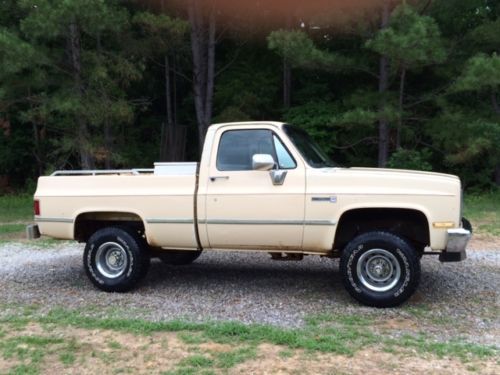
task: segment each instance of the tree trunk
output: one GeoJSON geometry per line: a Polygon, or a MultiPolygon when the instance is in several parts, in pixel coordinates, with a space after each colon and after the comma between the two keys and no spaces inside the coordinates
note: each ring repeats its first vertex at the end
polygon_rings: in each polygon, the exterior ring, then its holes
{"type": "Polygon", "coordinates": [[[396,137],[396,149],[399,149],[401,146],[401,134],[403,123],[403,116],[404,94],[405,84],[406,72],[406,68],[402,67],[400,78],[399,99],[399,112],[397,128],[396,137]]]}
{"type": "Polygon", "coordinates": [[[291,68],[289,63],[285,56],[284,58],[283,56],[283,104],[286,109],[288,109],[291,105],[291,68]]]}
{"type": "Polygon", "coordinates": [[[104,125],[104,141],[105,153],[104,158],[105,168],[108,169],[112,169],[113,163],[112,163],[113,143],[113,134],[111,126],[109,123],[108,119],[106,119],[104,125]]]}
{"type": "MultiPolygon", "coordinates": [[[[283,105],[285,109],[288,109],[291,105],[292,73],[290,64],[287,58],[284,55],[283,60],[283,105]]],[[[289,13],[286,18],[286,23],[285,28],[289,30],[292,28],[292,15],[289,13]]]]}
{"type": "Polygon", "coordinates": [[[215,10],[212,6],[209,10],[208,16],[204,14],[204,9],[200,3],[194,0],[190,0],[188,10],[191,27],[191,46],[193,58],[193,86],[195,110],[196,114],[198,130],[199,150],[201,154],[207,129],[211,122],[213,105],[213,98],[215,74],[215,34],[216,30],[215,15],[215,10]]]}
{"type": "MultiPolygon", "coordinates": [[[[495,91],[492,91],[491,95],[491,99],[494,112],[498,115],[500,116],[500,106],[495,91]]],[[[494,176],[495,184],[500,187],[500,164],[497,164],[495,168],[494,176]]]]}
{"type": "MultiPolygon", "coordinates": [[[[182,161],[184,158],[186,134],[187,127],[181,126],[177,123],[176,108],[176,92],[175,75],[172,77],[170,69],[170,59],[168,55],[164,56],[165,76],[165,94],[166,116],[165,120],[162,124],[162,135],[160,157],[162,161],[182,161]]],[[[175,64],[175,58],[172,63],[175,64]]]]}
{"type": "Polygon", "coordinates": [[[495,91],[492,91],[491,96],[491,100],[494,112],[498,115],[500,115],[500,105],[497,98],[496,93],[495,91]]]}
{"type": "MultiPolygon", "coordinates": [[[[84,89],[81,77],[81,54],[80,31],[76,21],[72,21],[69,26],[69,53],[73,74],[73,78],[75,89],[79,98],[83,100],[84,89]]],[[[84,169],[94,169],[94,163],[90,146],[90,136],[87,124],[83,116],[77,116],[76,121],[78,128],[78,134],[79,150],[81,167],[84,169]]]]}
{"type": "Polygon", "coordinates": [[[34,147],[34,155],[36,160],[37,170],[37,175],[39,176],[43,175],[44,167],[44,159],[41,147],[41,134],[39,127],[37,123],[33,121],[32,124],[33,133],[34,147]]]}
{"type": "MultiPolygon", "coordinates": [[[[106,169],[112,169],[113,165],[112,155],[113,153],[113,129],[110,123],[109,118],[105,113],[104,122],[104,165],[106,169]]],[[[110,101],[105,88],[101,80],[100,84],[102,99],[105,103],[110,103],[110,101]]],[[[97,34],[97,50],[99,54],[102,54],[101,35],[100,31],[97,34]]]]}
{"type": "Polygon", "coordinates": [[[170,139],[172,136],[172,128],[174,127],[172,109],[171,86],[170,65],[169,60],[169,56],[165,54],[164,59],[164,78],[165,100],[165,105],[166,109],[165,120],[162,124],[161,140],[160,149],[160,160],[165,161],[172,161],[167,155],[170,149],[169,144],[171,143],[170,139]]]}
{"type": "MultiPolygon", "coordinates": [[[[388,161],[389,149],[389,128],[387,119],[384,117],[383,113],[386,102],[385,94],[388,88],[389,74],[388,60],[386,56],[381,56],[379,62],[379,93],[381,97],[379,107],[380,114],[379,123],[378,158],[378,167],[385,167],[388,161]]],[[[389,1],[385,0],[382,12],[381,29],[387,27],[389,19],[389,1]]]]}
{"type": "MultiPolygon", "coordinates": [[[[0,132],[2,132],[5,138],[9,138],[11,134],[11,125],[9,120],[0,117],[0,132]]],[[[0,174],[0,193],[4,194],[3,193],[8,191],[10,187],[10,178],[8,174],[3,174],[5,175],[0,174]]]]}
{"type": "MultiPolygon", "coordinates": [[[[37,170],[37,176],[41,176],[43,174],[44,166],[44,157],[41,146],[42,134],[39,124],[34,120],[32,122],[33,136],[34,150],[34,154],[36,162],[37,170]]],[[[33,104],[31,100],[29,106],[31,111],[33,111],[33,104]]],[[[32,89],[28,88],[28,97],[31,97],[31,90],[32,89]]]]}

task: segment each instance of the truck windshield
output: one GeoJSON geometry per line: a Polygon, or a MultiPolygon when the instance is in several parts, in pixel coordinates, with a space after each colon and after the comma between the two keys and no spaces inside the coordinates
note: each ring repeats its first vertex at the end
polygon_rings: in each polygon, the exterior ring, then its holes
{"type": "Polygon", "coordinates": [[[331,161],[324,151],[320,147],[317,143],[313,141],[305,131],[292,125],[284,125],[284,130],[307,163],[309,165],[314,168],[339,167],[332,161],[331,161]]]}

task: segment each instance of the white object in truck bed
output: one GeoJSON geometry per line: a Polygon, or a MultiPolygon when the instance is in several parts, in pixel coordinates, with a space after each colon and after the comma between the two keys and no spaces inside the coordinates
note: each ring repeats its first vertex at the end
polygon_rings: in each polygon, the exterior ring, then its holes
{"type": "Polygon", "coordinates": [[[197,162],[186,162],[182,163],[180,162],[176,163],[156,162],[154,164],[154,175],[196,175],[197,162]]]}

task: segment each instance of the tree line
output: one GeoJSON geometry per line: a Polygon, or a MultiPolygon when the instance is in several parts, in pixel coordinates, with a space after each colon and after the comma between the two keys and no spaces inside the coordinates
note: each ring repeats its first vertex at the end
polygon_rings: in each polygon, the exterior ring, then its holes
{"type": "Polygon", "coordinates": [[[209,124],[216,122],[254,120],[282,120],[306,129],[337,163],[347,166],[372,166],[428,170],[459,174],[467,188],[484,190],[500,185],[500,55],[500,0],[417,0],[413,1],[279,0],[238,2],[227,0],[161,0],[152,1],[84,0],[0,0],[0,192],[32,184],[36,177],[58,169],[80,169],[150,167],[154,161],[197,160],[209,124]]]}

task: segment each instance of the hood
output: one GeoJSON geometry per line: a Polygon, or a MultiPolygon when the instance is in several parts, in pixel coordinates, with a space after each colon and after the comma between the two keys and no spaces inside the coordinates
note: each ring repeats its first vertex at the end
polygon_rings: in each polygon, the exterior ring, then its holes
{"type": "Polygon", "coordinates": [[[396,195],[431,195],[452,196],[461,195],[461,185],[458,176],[439,173],[420,171],[392,169],[372,168],[324,168],[320,169],[308,169],[308,186],[319,192],[318,190],[326,189],[323,193],[352,194],[383,195],[395,194],[396,195]]]}

